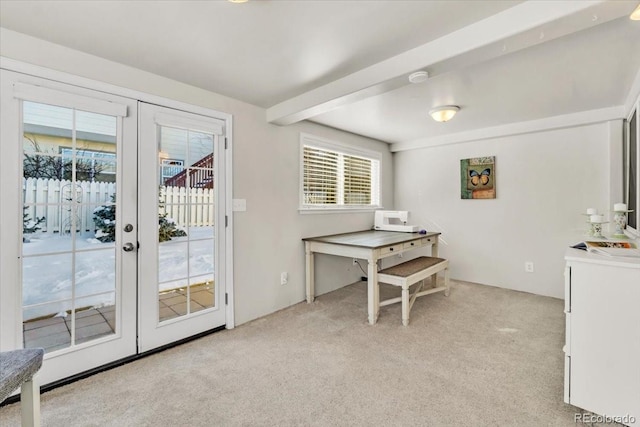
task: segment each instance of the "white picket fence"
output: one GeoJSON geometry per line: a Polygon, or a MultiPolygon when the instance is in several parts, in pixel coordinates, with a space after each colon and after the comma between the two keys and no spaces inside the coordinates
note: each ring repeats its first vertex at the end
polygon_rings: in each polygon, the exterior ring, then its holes
{"type": "Polygon", "coordinates": [[[165,201],[160,207],[160,214],[168,213],[168,217],[173,219],[181,227],[190,227],[213,226],[215,221],[214,198],[214,189],[192,188],[166,186],[160,189],[161,199],[165,201]]]}
{"type": "MultiPolygon", "coordinates": [[[[116,183],[79,181],[74,185],[67,180],[27,178],[23,180],[23,199],[25,208],[24,213],[28,214],[31,220],[44,217],[44,221],[38,225],[41,232],[69,232],[74,222],[76,226],[76,231],[85,231],[94,232],[96,228],[93,219],[93,210],[99,206],[111,204],[111,196],[115,193],[116,183]]],[[[205,226],[214,226],[214,189],[195,188],[187,189],[183,187],[161,187],[160,191],[164,202],[159,210],[160,214],[168,213],[168,217],[173,218],[177,225],[182,227],[205,226]]]]}

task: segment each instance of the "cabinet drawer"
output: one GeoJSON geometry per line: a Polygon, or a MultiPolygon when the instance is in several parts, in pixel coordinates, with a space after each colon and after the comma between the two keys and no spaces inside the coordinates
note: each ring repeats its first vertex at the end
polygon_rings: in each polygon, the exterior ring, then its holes
{"type": "Polygon", "coordinates": [[[401,253],[402,251],[402,244],[396,244],[398,245],[394,245],[381,248],[380,251],[381,255],[383,255],[391,253],[401,253]]]}
{"type": "Polygon", "coordinates": [[[408,250],[422,246],[422,240],[414,240],[416,241],[407,242],[403,244],[403,248],[404,250],[408,250]]]}
{"type": "Polygon", "coordinates": [[[424,245],[430,245],[434,243],[436,238],[437,237],[427,237],[429,238],[425,238],[421,239],[421,244],[424,245]]]}

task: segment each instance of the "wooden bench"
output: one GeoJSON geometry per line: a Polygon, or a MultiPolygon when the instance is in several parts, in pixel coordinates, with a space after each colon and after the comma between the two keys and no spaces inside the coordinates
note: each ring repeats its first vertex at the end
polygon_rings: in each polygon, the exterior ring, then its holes
{"type": "Polygon", "coordinates": [[[27,427],[40,426],[40,389],[38,381],[34,377],[42,365],[44,350],[40,348],[35,349],[26,349],[9,351],[0,353],[0,403],[8,397],[19,387],[21,388],[21,402],[22,426],[27,427]]]}
{"type": "Polygon", "coordinates": [[[379,306],[384,306],[402,301],[402,322],[405,327],[409,324],[409,314],[414,302],[417,297],[443,291],[447,297],[450,289],[449,280],[448,260],[440,258],[423,256],[382,270],[378,273],[378,282],[380,282],[402,287],[401,297],[391,298],[380,302],[379,306]],[[433,275],[433,282],[436,286],[430,289],[422,290],[424,283],[424,279],[433,275]],[[437,273],[444,270],[444,285],[437,286],[437,273]],[[413,294],[410,294],[410,286],[420,281],[420,284],[413,294]]]}

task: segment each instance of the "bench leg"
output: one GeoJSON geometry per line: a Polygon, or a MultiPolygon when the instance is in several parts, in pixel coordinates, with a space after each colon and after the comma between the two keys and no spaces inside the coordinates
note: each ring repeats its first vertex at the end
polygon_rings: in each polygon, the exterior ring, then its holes
{"type": "Polygon", "coordinates": [[[448,297],[450,293],[450,287],[449,272],[449,268],[447,267],[444,271],[444,284],[445,288],[444,295],[448,297]]]}
{"type": "Polygon", "coordinates": [[[410,310],[409,297],[409,286],[410,285],[406,284],[402,286],[401,302],[402,304],[402,322],[404,326],[408,326],[409,322],[409,314],[410,310]]]}
{"type": "Polygon", "coordinates": [[[36,427],[40,426],[40,388],[37,379],[33,378],[31,380],[23,383],[21,387],[21,407],[22,427],[36,427]]]}

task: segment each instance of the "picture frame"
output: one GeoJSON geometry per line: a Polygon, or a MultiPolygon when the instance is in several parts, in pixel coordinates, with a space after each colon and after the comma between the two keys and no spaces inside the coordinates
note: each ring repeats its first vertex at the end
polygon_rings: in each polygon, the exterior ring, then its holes
{"type": "Polygon", "coordinates": [[[496,199],[495,170],[495,156],[486,156],[460,160],[461,186],[461,199],[496,199]]]}

